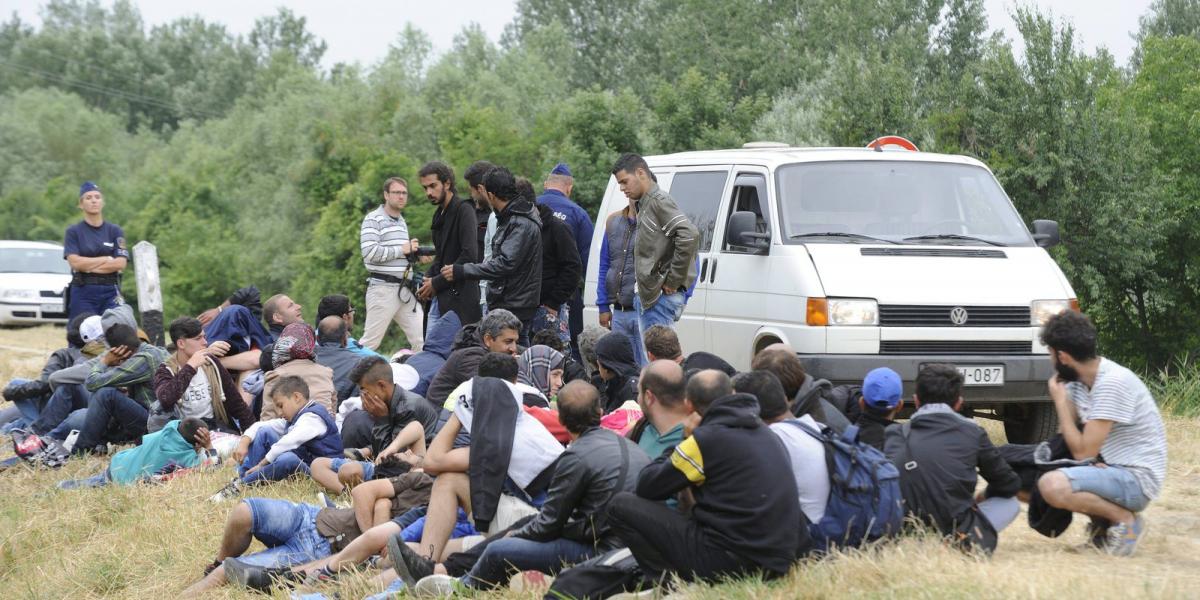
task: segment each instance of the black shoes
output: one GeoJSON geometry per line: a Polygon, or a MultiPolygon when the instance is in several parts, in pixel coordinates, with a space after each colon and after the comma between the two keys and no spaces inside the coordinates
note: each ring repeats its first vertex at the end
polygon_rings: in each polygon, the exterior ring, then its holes
{"type": "Polygon", "coordinates": [[[270,592],[276,585],[283,585],[287,586],[303,583],[304,577],[303,573],[298,573],[287,567],[262,567],[250,564],[233,557],[225,559],[223,564],[227,581],[244,587],[262,592],[270,592]]]}
{"type": "Polygon", "coordinates": [[[412,589],[420,579],[433,574],[435,563],[430,559],[420,556],[405,543],[399,533],[389,539],[387,546],[390,558],[397,573],[404,582],[408,589],[412,589]]]}

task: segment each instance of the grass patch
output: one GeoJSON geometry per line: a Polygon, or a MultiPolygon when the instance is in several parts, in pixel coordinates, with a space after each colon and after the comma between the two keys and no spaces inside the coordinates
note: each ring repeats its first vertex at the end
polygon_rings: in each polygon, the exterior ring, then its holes
{"type": "Polygon", "coordinates": [[[1186,417],[1200,417],[1200,363],[1184,357],[1176,360],[1173,366],[1161,370],[1148,380],[1148,384],[1163,411],[1186,417]]]}

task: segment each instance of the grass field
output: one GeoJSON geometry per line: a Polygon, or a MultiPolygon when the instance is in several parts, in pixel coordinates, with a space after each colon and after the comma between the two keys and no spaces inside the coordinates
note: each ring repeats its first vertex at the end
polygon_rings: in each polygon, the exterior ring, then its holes
{"type": "MultiPolygon", "coordinates": [[[[1075,549],[1083,542],[1082,521],[1059,539],[1045,539],[1027,527],[1023,518],[1002,534],[999,549],[991,559],[963,555],[932,539],[909,539],[865,552],[799,565],[786,580],[766,584],[750,581],[684,588],[684,597],[765,599],[857,597],[884,598],[1197,598],[1200,590],[1200,418],[1168,416],[1170,467],[1164,493],[1147,511],[1149,530],[1136,558],[1120,559],[1075,549]]],[[[105,468],[104,459],[73,460],[59,471],[35,471],[22,467],[0,474],[0,598],[173,598],[200,575],[204,566],[212,560],[230,503],[216,507],[205,500],[230,477],[231,469],[185,477],[166,485],[65,492],[53,487],[62,478],[89,476],[105,468]]],[[[62,328],[42,327],[30,329],[0,329],[0,384],[15,376],[36,376],[49,352],[62,344],[62,328]]],[[[311,482],[292,482],[256,489],[254,494],[312,502],[317,489],[311,482]]],[[[342,599],[358,599],[369,591],[365,576],[351,576],[326,591],[337,591],[342,599]]],[[[1166,394],[1195,394],[1200,386],[1169,382],[1166,394]]],[[[1196,406],[1200,397],[1158,398],[1171,406],[1196,406]]],[[[244,598],[261,596],[227,588],[211,597],[244,598]]],[[[1003,443],[1002,429],[985,422],[995,442],[1003,443]]],[[[0,457],[11,456],[11,443],[4,442],[0,457]]],[[[517,598],[528,596],[495,593],[486,597],[517,598]]]]}

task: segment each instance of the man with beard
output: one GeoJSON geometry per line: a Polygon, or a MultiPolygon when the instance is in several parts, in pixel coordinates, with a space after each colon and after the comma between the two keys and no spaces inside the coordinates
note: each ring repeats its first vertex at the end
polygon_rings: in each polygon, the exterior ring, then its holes
{"type": "Polygon", "coordinates": [[[1038,481],[1039,493],[1050,506],[1092,516],[1090,531],[1093,544],[1116,556],[1132,556],[1146,527],[1142,511],[1160,494],[1167,467],[1167,445],[1164,427],[1153,397],[1139,377],[1128,369],[1096,353],[1096,330],[1088,318],[1078,312],[1066,311],[1048,319],[1042,330],[1041,341],[1048,348],[1056,373],[1049,381],[1049,395],[1055,404],[1061,435],[1076,460],[1096,460],[1092,465],[1063,468],[1046,473],[1038,481]]]}
{"type": "Polygon", "coordinates": [[[435,161],[424,164],[419,172],[419,182],[431,203],[436,206],[431,228],[436,254],[418,293],[418,299],[431,302],[427,323],[426,335],[430,336],[435,329],[444,325],[444,317],[451,312],[455,313],[461,325],[477,323],[482,315],[479,303],[479,286],[474,282],[463,279],[452,280],[443,275],[444,268],[478,262],[479,258],[477,251],[477,226],[475,210],[471,202],[456,195],[454,171],[445,163],[435,161]]]}

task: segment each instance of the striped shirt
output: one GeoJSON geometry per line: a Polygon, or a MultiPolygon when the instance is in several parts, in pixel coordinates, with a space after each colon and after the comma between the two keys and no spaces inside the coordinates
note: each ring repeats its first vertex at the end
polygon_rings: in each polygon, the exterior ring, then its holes
{"type": "Polygon", "coordinates": [[[394,218],[387,214],[382,205],[364,217],[360,232],[360,246],[365,268],[370,273],[376,273],[399,277],[403,275],[409,264],[405,256],[404,247],[409,241],[409,234],[406,222],[402,216],[394,218]]]}
{"type": "Polygon", "coordinates": [[[1158,498],[1166,474],[1167,462],[1167,444],[1164,426],[1152,395],[1139,377],[1128,369],[1108,359],[1102,358],[1091,391],[1080,382],[1068,383],[1068,390],[1082,420],[1110,420],[1114,423],[1099,452],[1105,463],[1127,469],[1136,477],[1145,496],[1150,499],[1158,498]]]}

